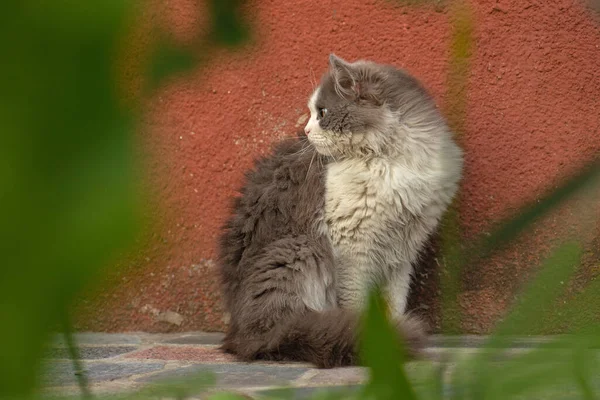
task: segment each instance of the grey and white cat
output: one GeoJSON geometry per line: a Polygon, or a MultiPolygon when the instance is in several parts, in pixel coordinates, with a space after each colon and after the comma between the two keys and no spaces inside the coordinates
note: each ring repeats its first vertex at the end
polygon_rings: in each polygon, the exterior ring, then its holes
{"type": "Polygon", "coordinates": [[[233,214],[225,227],[221,242],[221,268],[225,302],[232,319],[222,348],[243,359],[294,360],[308,361],[322,368],[356,364],[358,313],[363,309],[369,289],[375,284],[382,285],[400,334],[409,346],[409,353],[415,354],[426,336],[419,320],[405,314],[412,271],[420,252],[457,191],[462,169],[462,153],[432,99],[416,79],[400,69],[367,61],[349,63],[331,54],[329,68],[309,100],[310,119],[305,128],[305,135],[280,143],[270,156],[258,161],[255,168],[247,174],[245,185],[235,203],[233,214]]]}

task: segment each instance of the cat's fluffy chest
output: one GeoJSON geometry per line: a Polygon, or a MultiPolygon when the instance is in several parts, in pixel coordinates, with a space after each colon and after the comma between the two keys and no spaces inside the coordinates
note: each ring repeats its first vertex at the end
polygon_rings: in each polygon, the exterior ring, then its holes
{"type": "Polygon", "coordinates": [[[399,239],[389,229],[393,226],[400,226],[413,215],[420,213],[425,200],[420,188],[424,186],[420,175],[401,163],[388,160],[349,160],[331,164],[327,170],[325,202],[325,220],[330,238],[335,249],[351,252],[358,252],[366,246],[385,243],[387,234],[390,241],[399,239]]]}

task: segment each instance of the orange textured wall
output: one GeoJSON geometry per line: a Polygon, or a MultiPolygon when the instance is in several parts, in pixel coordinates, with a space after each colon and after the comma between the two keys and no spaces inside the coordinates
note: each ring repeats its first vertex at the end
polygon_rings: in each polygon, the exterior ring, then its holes
{"type": "MultiPolygon", "coordinates": [[[[169,85],[152,99],[145,127],[140,133],[140,140],[151,156],[146,169],[149,183],[160,204],[152,213],[164,221],[133,260],[124,261],[96,291],[82,302],[78,328],[96,330],[221,330],[225,323],[215,271],[216,236],[245,169],[276,140],[293,134],[307,118],[306,100],[326,65],[330,51],[348,59],[365,58],[406,68],[424,82],[443,108],[451,99],[445,98],[450,39],[450,12],[445,6],[403,6],[383,0],[300,0],[292,1],[256,0],[247,9],[253,23],[254,43],[240,52],[220,52],[208,67],[169,85]]],[[[466,154],[466,169],[462,192],[461,217],[466,237],[486,231],[495,222],[528,201],[534,201],[561,178],[600,152],[600,18],[576,0],[471,0],[475,24],[473,60],[468,78],[467,113],[462,141],[466,154]]],[[[473,332],[486,332],[510,302],[514,290],[544,251],[544,244],[566,234],[584,235],[600,231],[598,213],[586,218],[570,209],[550,218],[520,245],[489,262],[467,279],[459,300],[467,316],[464,329],[473,332]]],[[[193,1],[172,0],[152,13],[153,21],[167,27],[183,41],[201,27],[193,1]]],[[[597,254],[591,256],[583,281],[589,281],[597,271],[597,254]]]]}

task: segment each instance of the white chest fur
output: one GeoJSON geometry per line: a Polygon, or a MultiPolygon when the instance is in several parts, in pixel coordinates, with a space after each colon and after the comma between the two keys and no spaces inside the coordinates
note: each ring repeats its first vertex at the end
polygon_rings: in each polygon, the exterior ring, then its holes
{"type": "Polygon", "coordinates": [[[325,218],[328,235],[331,241],[337,264],[336,269],[340,304],[360,308],[365,290],[373,282],[382,280],[391,282],[390,288],[393,308],[400,314],[404,311],[413,264],[423,245],[436,226],[456,190],[459,173],[456,168],[449,168],[441,157],[439,161],[427,163],[427,167],[415,168],[398,161],[386,159],[350,160],[329,164],[326,181],[325,218]]]}
{"type": "MultiPolygon", "coordinates": [[[[361,160],[349,160],[331,164],[327,172],[325,214],[329,235],[335,249],[343,253],[357,255],[367,252],[374,248],[392,246],[396,252],[405,247],[403,243],[395,242],[408,239],[406,230],[413,228],[415,222],[435,225],[435,221],[443,211],[442,205],[436,198],[436,192],[439,187],[439,180],[442,174],[438,177],[430,168],[426,171],[416,171],[401,163],[383,159],[372,159],[367,161],[361,160]]],[[[410,259],[412,255],[404,254],[410,259]]],[[[424,235],[430,233],[422,231],[424,235]]]]}
{"type": "Polygon", "coordinates": [[[369,241],[371,234],[382,228],[382,224],[387,219],[401,218],[403,208],[401,198],[396,195],[399,184],[396,180],[390,166],[383,163],[371,164],[361,160],[350,160],[331,164],[327,170],[325,213],[329,234],[335,247],[352,245],[364,240],[369,241]]]}

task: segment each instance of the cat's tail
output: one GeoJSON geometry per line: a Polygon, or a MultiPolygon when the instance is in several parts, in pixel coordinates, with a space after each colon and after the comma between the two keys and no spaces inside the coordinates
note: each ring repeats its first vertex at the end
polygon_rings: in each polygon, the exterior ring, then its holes
{"type": "MultiPolygon", "coordinates": [[[[248,337],[244,342],[244,349],[239,348],[234,352],[246,359],[301,361],[312,363],[321,368],[331,368],[358,364],[358,351],[359,321],[357,315],[347,310],[339,309],[334,309],[323,312],[311,311],[294,318],[290,321],[258,339],[248,341],[248,337]]],[[[425,344],[427,337],[423,323],[419,319],[409,316],[405,316],[396,323],[399,335],[403,341],[408,358],[414,358],[419,355],[425,344]]],[[[224,348],[228,348],[227,339],[224,348]]]]}

